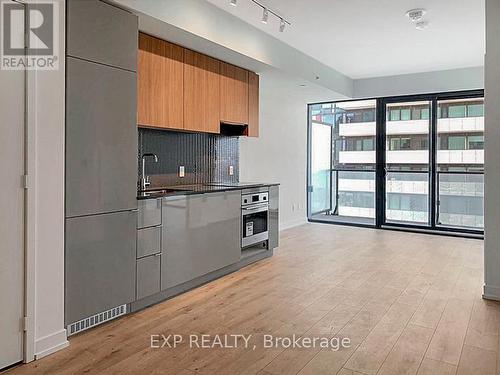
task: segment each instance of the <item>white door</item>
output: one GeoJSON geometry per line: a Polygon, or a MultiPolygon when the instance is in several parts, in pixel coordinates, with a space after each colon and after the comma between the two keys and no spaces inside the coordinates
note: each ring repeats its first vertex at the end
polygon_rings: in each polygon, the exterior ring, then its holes
{"type": "MultiPolygon", "coordinates": [[[[23,331],[22,322],[24,314],[24,193],[22,178],[25,168],[24,158],[25,130],[25,71],[10,71],[0,69],[0,171],[1,181],[0,208],[0,354],[0,369],[23,360],[23,331]]],[[[24,39],[23,26],[19,25],[14,37],[24,39]]]]}

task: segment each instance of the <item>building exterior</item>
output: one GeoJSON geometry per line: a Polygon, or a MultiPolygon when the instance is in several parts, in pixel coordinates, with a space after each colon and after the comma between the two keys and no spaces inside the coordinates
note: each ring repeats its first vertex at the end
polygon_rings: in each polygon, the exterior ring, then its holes
{"type": "MultiPolygon", "coordinates": [[[[311,160],[310,213],[326,217],[370,221],[375,219],[376,123],[376,100],[313,105],[310,109],[311,123],[311,160]]],[[[484,107],[482,98],[437,101],[437,116],[435,168],[436,198],[436,221],[437,225],[483,229],[484,151],[484,107]]],[[[431,101],[387,104],[385,127],[385,218],[389,222],[429,223],[429,186],[431,123],[431,101]]]]}

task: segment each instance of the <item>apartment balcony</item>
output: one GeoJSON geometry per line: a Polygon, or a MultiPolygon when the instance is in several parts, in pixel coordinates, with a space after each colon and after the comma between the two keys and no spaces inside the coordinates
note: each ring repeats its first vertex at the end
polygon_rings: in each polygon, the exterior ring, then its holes
{"type": "Polygon", "coordinates": [[[360,123],[343,123],[339,125],[339,135],[345,137],[368,136],[375,136],[376,132],[376,122],[362,122],[360,123]]]}
{"type": "MultiPolygon", "coordinates": [[[[484,117],[465,117],[463,118],[442,118],[438,119],[438,133],[455,133],[484,132],[484,117]]],[[[392,135],[429,134],[429,120],[409,120],[407,121],[388,121],[386,124],[386,135],[392,135]]],[[[339,125],[339,135],[344,137],[374,136],[376,133],[376,122],[362,122],[360,123],[344,123],[339,125]]]]}
{"type": "MultiPolygon", "coordinates": [[[[437,155],[437,160],[439,164],[467,164],[480,165],[484,164],[484,150],[438,150],[437,155]]],[[[399,151],[387,151],[386,156],[386,162],[389,164],[427,164],[429,161],[429,154],[428,150],[401,150],[399,151]]],[[[374,164],[376,161],[376,155],[375,151],[341,151],[339,154],[339,164],[374,164]]]]}
{"type": "Polygon", "coordinates": [[[446,118],[438,119],[438,133],[455,133],[478,132],[484,132],[484,117],[469,117],[467,118],[446,118]]]}
{"type": "Polygon", "coordinates": [[[396,135],[419,134],[429,134],[429,120],[410,120],[408,121],[388,121],[386,124],[386,135],[396,135]]]}

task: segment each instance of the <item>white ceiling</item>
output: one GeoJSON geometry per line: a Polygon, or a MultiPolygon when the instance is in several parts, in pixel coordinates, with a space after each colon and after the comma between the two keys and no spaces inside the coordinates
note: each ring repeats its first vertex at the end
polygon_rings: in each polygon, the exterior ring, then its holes
{"type": "Polygon", "coordinates": [[[238,7],[229,6],[229,0],[205,0],[211,3],[327,65],[354,79],[453,69],[483,65],[485,49],[485,0],[259,0],[291,21],[293,25],[287,28],[284,33],[278,32],[279,22],[271,14],[267,25],[260,22],[263,11],[249,0],[238,0],[238,7]],[[405,11],[419,7],[426,8],[429,27],[422,31],[416,30],[405,16],[405,11]]]}

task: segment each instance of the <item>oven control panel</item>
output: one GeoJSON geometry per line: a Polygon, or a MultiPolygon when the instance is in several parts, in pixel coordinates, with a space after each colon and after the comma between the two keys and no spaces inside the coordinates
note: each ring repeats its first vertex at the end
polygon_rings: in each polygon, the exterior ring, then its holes
{"type": "Polygon", "coordinates": [[[257,204],[268,203],[268,192],[261,192],[263,193],[259,193],[242,195],[242,206],[254,205],[257,204]]]}

